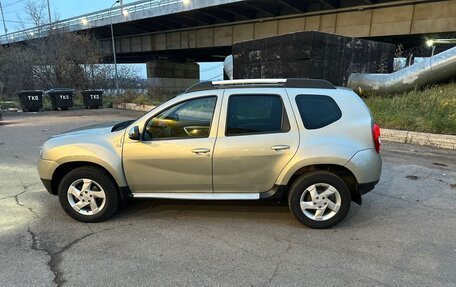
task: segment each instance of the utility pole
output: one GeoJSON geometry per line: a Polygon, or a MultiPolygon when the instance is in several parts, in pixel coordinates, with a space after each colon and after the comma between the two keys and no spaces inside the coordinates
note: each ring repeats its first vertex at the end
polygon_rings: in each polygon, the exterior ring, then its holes
{"type": "Polygon", "coordinates": [[[48,15],[49,21],[49,26],[52,22],[51,15],[50,3],[50,0],[47,0],[48,15]]]}
{"type": "Polygon", "coordinates": [[[109,13],[110,23],[111,37],[112,43],[113,61],[114,59],[115,76],[116,94],[118,94],[119,90],[118,74],[117,65],[116,49],[115,42],[113,26],[112,17],[112,10],[115,5],[121,2],[119,1],[121,0],[116,0],[112,6],[111,7],[109,13]]]}
{"type": "Polygon", "coordinates": [[[0,1],[0,9],[3,23],[5,34],[6,35],[7,35],[8,31],[6,27],[5,19],[4,16],[3,9],[2,5],[1,0],[0,1]]]}

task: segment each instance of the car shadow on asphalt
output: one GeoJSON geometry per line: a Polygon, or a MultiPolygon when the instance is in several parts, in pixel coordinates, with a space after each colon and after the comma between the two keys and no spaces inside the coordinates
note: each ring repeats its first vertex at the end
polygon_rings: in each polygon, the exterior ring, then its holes
{"type": "Polygon", "coordinates": [[[174,211],[191,210],[195,212],[234,213],[244,212],[255,213],[288,213],[289,210],[286,204],[281,202],[268,200],[258,201],[229,200],[219,201],[189,200],[158,199],[153,200],[132,200],[122,207],[118,213],[117,217],[130,216],[143,213],[161,213],[167,211],[174,211]]]}
{"type": "MultiPolygon", "coordinates": [[[[266,220],[277,221],[277,220],[293,224],[293,225],[302,226],[293,216],[288,208],[287,201],[265,200],[256,201],[240,200],[211,201],[197,200],[185,200],[158,199],[154,200],[133,200],[124,205],[115,216],[113,220],[139,219],[144,220],[156,218],[165,219],[177,218],[179,216],[185,216],[186,221],[193,219],[198,220],[202,217],[223,219],[244,218],[255,221],[262,221],[266,220]]],[[[361,207],[352,202],[352,206],[347,216],[338,226],[349,224],[358,213],[361,207]]]]}

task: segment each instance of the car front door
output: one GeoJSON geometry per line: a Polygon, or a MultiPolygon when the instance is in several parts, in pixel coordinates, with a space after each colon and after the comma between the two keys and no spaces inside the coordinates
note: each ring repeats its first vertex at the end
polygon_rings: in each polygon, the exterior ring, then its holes
{"type": "Polygon", "coordinates": [[[299,133],[289,100],[284,89],[259,88],[261,89],[236,89],[226,90],[223,98],[218,135],[213,157],[214,192],[223,193],[235,193],[240,192],[249,193],[264,192],[273,188],[275,182],[283,168],[292,158],[296,152],[299,144],[299,133]]]}
{"type": "Polygon", "coordinates": [[[123,167],[128,184],[133,193],[177,193],[182,192],[203,193],[212,192],[212,157],[216,136],[216,124],[221,103],[221,92],[216,92],[211,95],[197,96],[183,100],[174,99],[171,105],[160,110],[144,121],[141,140],[132,140],[126,136],[123,149],[123,167]]]}

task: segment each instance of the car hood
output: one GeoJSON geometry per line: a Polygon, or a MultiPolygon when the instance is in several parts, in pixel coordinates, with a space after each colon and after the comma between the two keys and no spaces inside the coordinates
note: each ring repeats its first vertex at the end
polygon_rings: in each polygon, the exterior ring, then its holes
{"type": "MultiPolygon", "coordinates": [[[[115,128],[122,124],[127,123],[125,122],[107,122],[109,123],[105,123],[88,126],[79,128],[62,133],[53,136],[52,138],[67,136],[93,135],[97,134],[97,135],[110,133],[113,131],[117,131],[121,129],[115,128]]],[[[131,121],[126,121],[129,122],[131,121]]]]}

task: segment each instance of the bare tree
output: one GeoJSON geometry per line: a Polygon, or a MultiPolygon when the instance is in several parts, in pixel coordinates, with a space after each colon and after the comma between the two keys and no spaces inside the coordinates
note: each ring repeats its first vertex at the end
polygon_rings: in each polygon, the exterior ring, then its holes
{"type": "MultiPolygon", "coordinates": [[[[0,81],[3,85],[5,93],[11,95],[22,89],[47,89],[61,87],[84,89],[90,88],[113,89],[114,85],[114,70],[111,65],[102,65],[103,61],[108,56],[103,50],[100,42],[90,34],[76,33],[60,33],[49,29],[47,37],[30,38],[27,42],[8,46],[0,47],[0,81]]],[[[46,6],[43,0],[34,1],[28,0],[25,4],[26,12],[31,21],[40,26],[46,23],[46,6]]],[[[123,89],[143,87],[143,82],[137,75],[136,71],[128,67],[119,67],[119,81],[123,89]]]]}
{"type": "Polygon", "coordinates": [[[0,81],[3,85],[3,93],[11,95],[15,93],[24,87],[30,87],[30,89],[36,88],[33,79],[33,73],[32,56],[26,47],[22,46],[11,46],[9,47],[0,47],[0,81]]]}
{"type": "Polygon", "coordinates": [[[46,19],[47,3],[43,0],[27,0],[24,4],[24,11],[27,16],[27,20],[31,21],[31,22],[35,23],[35,26],[41,26],[47,22],[45,19],[46,19]]]}
{"type": "MultiPolygon", "coordinates": [[[[80,89],[115,89],[114,70],[112,65],[102,64],[107,55],[103,53],[100,41],[87,34],[65,33],[54,33],[45,38],[34,39],[22,44],[17,44],[0,48],[0,81],[5,88],[5,93],[11,95],[22,89],[47,89],[61,87],[80,89]]],[[[120,66],[118,72],[119,82],[122,89],[145,89],[145,84],[133,67],[120,66]]]]}

